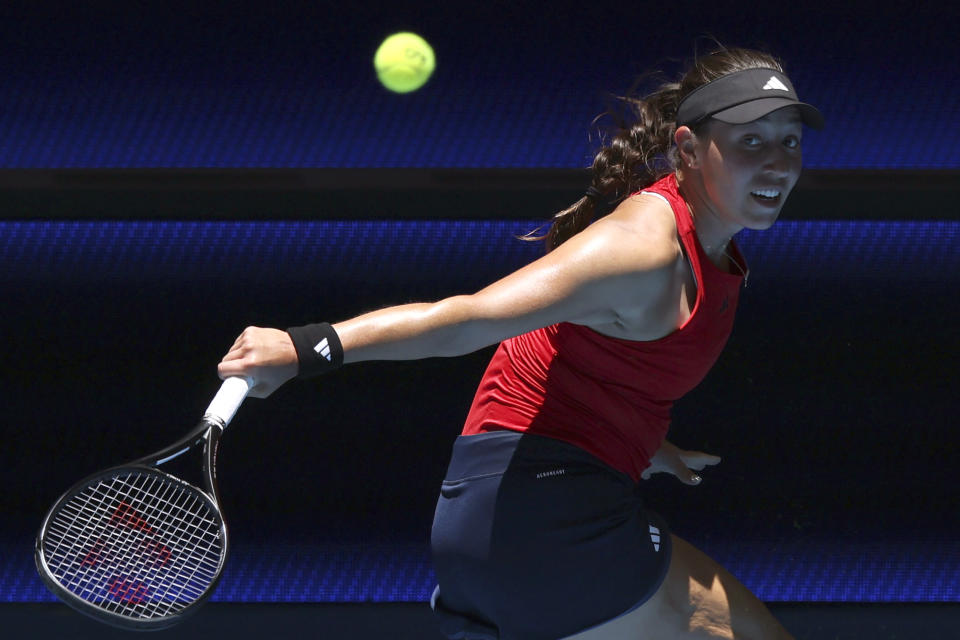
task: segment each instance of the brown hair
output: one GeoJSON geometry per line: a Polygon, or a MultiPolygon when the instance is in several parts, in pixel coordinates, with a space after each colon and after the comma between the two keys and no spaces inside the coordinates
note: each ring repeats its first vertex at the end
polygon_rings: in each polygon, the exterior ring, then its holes
{"type": "MultiPolygon", "coordinates": [[[[701,86],[724,75],[751,68],[772,68],[782,72],[782,66],[774,57],[761,51],[739,48],[721,48],[696,58],[679,82],[667,82],[645,97],[617,96],[616,100],[626,107],[628,122],[611,111],[603,115],[611,115],[616,122],[609,144],[600,149],[593,160],[590,194],[554,215],[548,232],[542,236],[524,236],[529,240],[545,240],[548,252],[588,226],[594,219],[608,214],[627,197],[675,170],[679,157],[673,141],[678,106],[684,97],[701,86]]],[[[701,133],[706,123],[694,127],[695,133],[701,133]]]]}

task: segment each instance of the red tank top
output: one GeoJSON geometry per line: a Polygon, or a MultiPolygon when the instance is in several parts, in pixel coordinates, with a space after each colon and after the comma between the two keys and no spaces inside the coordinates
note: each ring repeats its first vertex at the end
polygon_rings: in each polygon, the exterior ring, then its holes
{"type": "MultiPolygon", "coordinates": [[[[697,238],[688,207],[680,195],[675,175],[671,174],[642,191],[661,196],[672,206],[682,244],[698,284],[695,304],[689,319],[671,334],[653,341],[633,341],[605,336],[585,326],[562,322],[509,339],[499,345],[480,383],[462,433],[468,435],[507,429],[552,437],[576,445],[637,481],[667,434],[673,402],[698,384],[716,361],[730,335],[743,276],[722,272],[708,259],[697,238]]],[[[731,242],[732,256],[746,270],[746,264],[735,243],[731,242]]]]}

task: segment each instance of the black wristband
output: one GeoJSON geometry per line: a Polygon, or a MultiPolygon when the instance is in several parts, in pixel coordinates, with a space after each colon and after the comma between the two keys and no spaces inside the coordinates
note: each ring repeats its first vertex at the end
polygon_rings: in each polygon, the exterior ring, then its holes
{"type": "Polygon", "coordinates": [[[290,336],[296,350],[299,361],[299,369],[297,377],[303,379],[311,378],[326,373],[334,371],[343,365],[344,354],[341,342],[336,332],[329,323],[319,323],[290,328],[286,330],[290,336]]]}

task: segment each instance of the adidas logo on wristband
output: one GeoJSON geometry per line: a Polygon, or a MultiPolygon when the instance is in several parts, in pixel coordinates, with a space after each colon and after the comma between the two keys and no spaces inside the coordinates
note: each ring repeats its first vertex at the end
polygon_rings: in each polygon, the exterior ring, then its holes
{"type": "Polygon", "coordinates": [[[323,338],[318,344],[314,346],[314,351],[318,354],[325,358],[328,362],[332,360],[330,348],[329,343],[327,338],[323,338]]]}
{"type": "Polygon", "coordinates": [[[335,370],[343,365],[344,355],[342,345],[336,332],[328,322],[288,328],[287,330],[297,354],[298,360],[298,378],[305,379],[335,370]]]}

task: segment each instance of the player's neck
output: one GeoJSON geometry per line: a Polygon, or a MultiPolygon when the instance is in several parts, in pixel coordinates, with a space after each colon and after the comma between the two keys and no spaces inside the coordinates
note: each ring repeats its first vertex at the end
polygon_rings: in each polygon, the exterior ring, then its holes
{"type": "Polygon", "coordinates": [[[732,225],[721,217],[704,195],[701,183],[697,184],[692,180],[678,172],[678,183],[680,193],[688,208],[688,212],[692,219],[698,240],[709,258],[718,266],[723,266],[727,259],[728,247],[732,237],[743,228],[732,225]]]}

